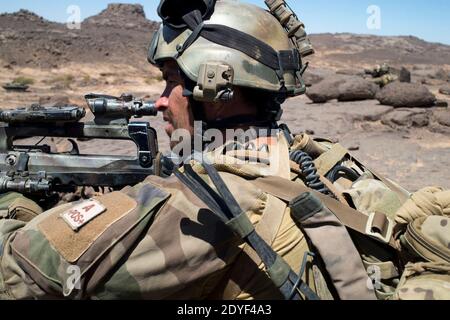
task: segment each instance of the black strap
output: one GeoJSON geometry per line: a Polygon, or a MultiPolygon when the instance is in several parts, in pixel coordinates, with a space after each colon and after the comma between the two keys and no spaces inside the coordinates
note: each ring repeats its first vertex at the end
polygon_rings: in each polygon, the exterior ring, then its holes
{"type": "Polygon", "coordinates": [[[241,31],[223,25],[207,24],[203,24],[202,17],[200,11],[194,10],[182,18],[193,32],[183,45],[178,52],[179,56],[200,36],[210,41],[239,51],[267,66],[275,70],[291,70],[298,71],[302,68],[300,58],[297,49],[277,51],[267,44],[252,36],[241,31]]]}
{"type": "Polygon", "coordinates": [[[278,58],[281,70],[298,70],[300,71],[299,67],[300,65],[300,56],[297,50],[282,50],[278,52],[278,58]]]}
{"type": "MultiPolygon", "coordinates": [[[[245,240],[246,240],[259,256],[265,265],[271,278],[286,298],[287,300],[292,296],[292,292],[297,290],[292,284],[298,283],[298,290],[303,293],[308,300],[318,300],[319,298],[299,276],[295,274],[289,266],[254,230],[245,240]],[[282,270],[278,270],[278,268],[288,269],[288,274],[286,274],[286,278],[283,279],[282,270]]],[[[242,212],[242,210],[234,197],[231,193],[214,166],[207,163],[202,163],[209,177],[221,195],[228,206],[234,217],[238,217],[242,212]]],[[[293,299],[299,299],[299,295],[295,295],[293,299]]]]}
{"type": "Polygon", "coordinates": [[[205,25],[204,24],[200,11],[196,10],[183,17],[183,20],[187,22],[187,24],[191,29],[193,31],[191,35],[188,37],[184,43],[181,48],[177,48],[178,53],[178,57],[179,56],[196,41],[199,36],[205,25]]]}
{"type": "Polygon", "coordinates": [[[228,218],[224,213],[220,207],[214,200],[209,193],[205,191],[199,183],[194,179],[188,175],[182,173],[176,168],[174,171],[175,176],[184,184],[191,190],[195,190],[194,194],[195,193],[199,199],[203,201],[223,222],[227,222],[228,218]]]}
{"type": "MultiPolygon", "coordinates": [[[[208,163],[203,163],[204,168],[220,195],[215,191],[194,171],[190,165],[184,165],[185,175],[177,170],[173,173],[187,186],[217,215],[231,228],[239,220],[248,219],[245,215],[234,197],[214,167],[208,163]]],[[[255,230],[246,225],[245,230],[234,230],[239,235],[254,249],[266,266],[270,277],[274,283],[280,290],[286,299],[300,299],[297,289],[304,294],[307,299],[314,300],[318,299],[317,295],[301,280],[275,251],[257,234],[255,230]],[[293,297],[292,292],[297,292],[293,297]]]]}

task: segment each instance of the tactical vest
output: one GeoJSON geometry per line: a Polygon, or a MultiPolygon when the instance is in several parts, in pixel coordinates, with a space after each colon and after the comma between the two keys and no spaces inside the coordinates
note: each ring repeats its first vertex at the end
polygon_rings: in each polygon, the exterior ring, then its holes
{"type": "MultiPolygon", "coordinates": [[[[216,157],[213,162],[217,170],[232,175],[266,194],[265,213],[254,225],[257,234],[268,244],[296,271],[300,271],[303,280],[323,299],[356,299],[374,288],[378,299],[448,299],[449,273],[449,234],[450,197],[448,192],[433,188],[411,195],[395,184],[365,167],[342,147],[325,141],[315,141],[304,135],[295,138],[291,151],[303,150],[311,156],[321,181],[331,193],[332,198],[308,187],[308,174],[303,166],[289,160],[289,148],[282,136],[275,139],[281,143],[271,144],[275,151],[267,153],[268,160],[251,150],[234,150],[228,155],[216,157]],[[250,165],[246,161],[256,155],[261,163],[276,163],[277,167],[250,165]],[[243,160],[233,166],[228,163],[230,158],[243,160]],[[296,248],[288,246],[292,241],[296,242],[296,248]],[[306,236],[308,241],[294,238],[306,236]]],[[[3,259],[11,262],[3,266],[4,278],[9,280],[9,290],[16,296],[29,296],[29,291],[40,289],[36,296],[54,292],[58,285],[48,279],[61,279],[65,296],[76,298],[95,291],[101,281],[122,259],[150,224],[171,194],[165,190],[171,183],[175,191],[175,180],[160,181],[162,188],[152,187],[158,185],[156,178],[150,176],[147,182],[121,192],[104,196],[98,199],[108,209],[106,214],[89,224],[76,234],[61,221],[60,214],[70,209],[70,205],[54,209],[38,217],[10,239],[12,251],[9,255],[6,244],[3,259]],[[65,287],[70,274],[60,274],[61,270],[73,264],[79,266],[82,274],[91,275],[81,281],[82,293],[65,287]],[[30,287],[15,277],[18,262],[40,287],[30,287]],[[52,259],[42,259],[41,252],[51,253],[52,259]],[[108,249],[108,259],[99,259],[108,249]],[[95,269],[92,262],[99,260],[95,269]],[[48,262],[61,261],[54,265],[48,262]]],[[[261,259],[249,245],[245,245],[242,253],[222,275],[225,280],[215,291],[226,299],[253,298],[233,280],[248,276],[254,289],[260,283],[268,284],[264,271],[254,275],[245,275],[245,264],[252,263],[266,271],[261,259]]],[[[194,217],[202,206],[195,198],[190,211],[194,217]]],[[[203,170],[201,164],[194,164],[194,170],[199,174],[203,170]]],[[[145,281],[159,282],[156,275],[153,279],[141,279],[143,288],[145,281]]],[[[119,278],[128,272],[126,266],[120,268],[119,278]]],[[[243,235],[251,229],[242,228],[243,235]]],[[[137,250],[146,249],[143,243],[137,250]]],[[[272,275],[280,274],[272,270],[272,275]]]]}
{"type": "MultiPolygon", "coordinates": [[[[366,285],[373,287],[379,299],[446,299],[450,297],[449,283],[450,253],[449,249],[450,241],[450,192],[435,188],[428,188],[412,195],[396,184],[366,167],[340,145],[314,141],[307,136],[297,136],[292,149],[306,151],[314,157],[314,162],[321,180],[333,194],[338,201],[316,193],[325,208],[329,209],[348,230],[372,281],[366,285]]],[[[305,188],[271,177],[256,180],[254,184],[286,201],[291,201],[296,194],[306,192],[305,188]]],[[[315,235],[308,232],[308,225],[301,225],[321,255],[325,259],[342,245],[342,240],[330,246],[330,239],[324,233],[315,235]]],[[[333,272],[339,277],[339,269],[331,263],[326,266],[333,280],[333,272]]],[[[317,232],[317,226],[327,221],[324,217],[317,217],[313,230],[317,232]]],[[[302,210],[313,211],[310,207],[306,206],[302,210]]]]}
{"type": "MultiPolygon", "coordinates": [[[[328,283],[320,272],[315,272],[315,288],[321,298],[331,298],[334,291],[334,298],[349,299],[357,299],[359,292],[364,298],[364,287],[375,291],[377,299],[400,299],[415,296],[410,293],[420,291],[416,298],[433,298],[440,299],[450,292],[445,290],[449,283],[449,251],[444,245],[450,243],[448,233],[443,232],[448,217],[440,218],[440,228],[436,221],[428,223],[428,237],[422,237],[421,241],[410,234],[420,234],[410,230],[422,230],[417,226],[439,214],[432,210],[421,220],[412,220],[409,224],[399,223],[399,217],[411,201],[411,194],[396,184],[364,166],[344,148],[338,144],[333,145],[325,141],[314,141],[306,135],[295,137],[291,151],[300,150],[308,152],[314,159],[314,163],[321,181],[331,192],[335,199],[304,186],[308,177],[302,176],[300,165],[290,161],[291,177],[267,176],[249,179],[256,187],[281,200],[291,209],[292,216],[309,239],[325,266],[328,283]],[[436,280],[425,286],[418,287],[417,283],[424,283],[431,279],[436,280]],[[411,243],[421,243],[422,251],[414,248],[411,243]],[[419,258],[427,262],[418,265],[413,263],[419,258]],[[357,262],[362,260],[365,273],[361,273],[362,268],[357,262]],[[431,255],[441,259],[429,259],[431,255]],[[339,259],[344,259],[346,263],[339,263],[339,259]],[[411,256],[411,246],[415,254],[411,256]],[[411,277],[419,278],[414,282],[411,277]],[[416,254],[424,251],[428,253],[416,254]]],[[[269,234],[274,234],[279,225],[269,222],[271,217],[264,217],[258,228],[260,232],[270,230],[269,234]]],[[[450,202],[450,193],[442,195],[441,205],[449,214],[450,202]]],[[[239,289],[230,285],[227,288],[227,298],[235,298],[239,296],[239,289]]],[[[221,170],[237,172],[235,168],[220,164],[216,164],[221,170]]],[[[257,262],[261,261],[247,248],[243,250],[257,262]]],[[[235,267],[236,273],[239,268],[238,262],[235,267]]]]}

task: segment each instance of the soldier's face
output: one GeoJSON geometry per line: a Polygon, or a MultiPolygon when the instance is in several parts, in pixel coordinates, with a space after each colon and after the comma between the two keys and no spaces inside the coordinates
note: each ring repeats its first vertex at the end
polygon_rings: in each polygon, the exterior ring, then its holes
{"type": "Polygon", "coordinates": [[[162,70],[164,79],[166,83],[165,89],[161,96],[156,103],[156,106],[159,111],[163,113],[164,120],[168,123],[165,129],[168,135],[171,137],[174,131],[178,129],[186,129],[193,135],[194,119],[188,97],[183,97],[184,81],[181,75],[180,75],[178,67],[175,61],[168,61],[164,63],[162,70]]]}

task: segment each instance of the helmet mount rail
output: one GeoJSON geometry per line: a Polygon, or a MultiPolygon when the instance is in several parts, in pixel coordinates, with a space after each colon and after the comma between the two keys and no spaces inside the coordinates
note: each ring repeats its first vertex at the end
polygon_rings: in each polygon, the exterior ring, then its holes
{"type": "Polygon", "coordinates": [[[288,36],[292,39],[294,44],[298,49],[302,58],[311,55],[315,53],[314,49],[308,37],[306,32],[304,23],[300,21],[296,15],[286,2],[285,0],[265,0],[265,4],[266,4],[270,11],[279,21],[282,26],[287,30],[288,36]]]}
{"type": "Polygon", "coordinates": [[[214,102],[223,101],[228,102],[232,100],[234,94],[232,89],[232,85],[234,76],[234,71],[232,67],[219,62],[209,62],[201,65],[197,85],[193,91],[193,97],[196,101],[207,102],[214,102]]]}

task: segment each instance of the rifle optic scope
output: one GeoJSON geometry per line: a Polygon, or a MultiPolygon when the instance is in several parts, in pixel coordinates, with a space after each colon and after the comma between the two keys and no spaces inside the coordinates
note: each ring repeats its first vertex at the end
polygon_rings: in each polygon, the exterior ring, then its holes
{"type": "Polygon", "coordinates": [[[99,95],[88,95],[86,98],[87,103],[92,112],[96,115],[105,115],[109,114],[122,115],[129,117],[157,116],[158,112],[154,101],[146,101],[134,99],[132,95],[123,95],[119,98],[109,96],[99,95]]]}

